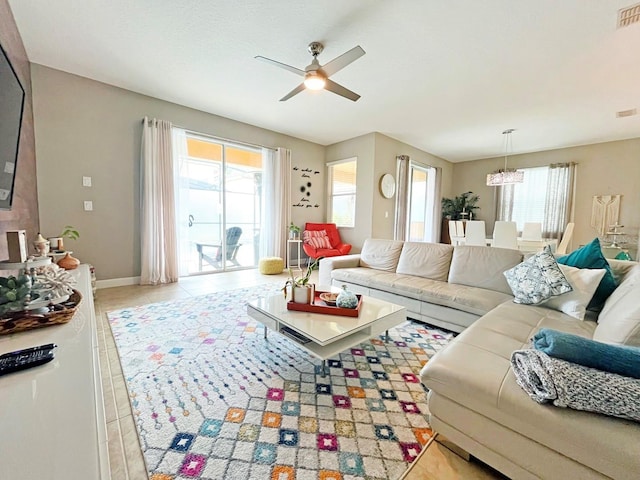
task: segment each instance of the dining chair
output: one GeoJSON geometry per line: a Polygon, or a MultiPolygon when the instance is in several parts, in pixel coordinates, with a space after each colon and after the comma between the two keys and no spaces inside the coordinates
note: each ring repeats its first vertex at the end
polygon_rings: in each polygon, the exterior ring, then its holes
{"type": "Polygon", "coordinates": [[[451,240],[451,244],[455,246],[460,244],[464,242],[464,233],[462,228],[462,235],[459,234],[459,230],[458,223],[463,223],[458,221],[450,220],[449,223],[449,235],[451,240]]]}
{"type": "Polygon", "coordinates": [[[537,241],[542,240],[542,222],[525,222],[522,234],[521,239],[527,241],[537,241]]]}
{"type": "Polygon", "coordinates": [[[573,234],[575,223],[570,222],[566,226],[562,238],[555,251],[556,254],[561,254],[563,255],[567,253],[568,247],[573,234]]]}
{"type": "Polygon", "coordinates": [[[500,221],[496,221],[494,227],[492,247],[505,248],[517,250],[518,249],[517,236],[517,228],[515,222],[500,221]]]}
{"type": "Polygon", "coordinates": [[[487,245],[486,236],[486,231],[485,222],[480,220],[480,221],[471,220],[466,223],[465,241],[465,245],[472,245],[485,246],[487,245]]]}

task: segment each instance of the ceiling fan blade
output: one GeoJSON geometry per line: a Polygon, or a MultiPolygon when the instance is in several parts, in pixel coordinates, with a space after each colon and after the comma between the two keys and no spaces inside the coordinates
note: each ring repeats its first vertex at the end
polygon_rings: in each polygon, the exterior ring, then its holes
{"type": "Polygon", "coordinates": [[[284,69],[301,76],[304,76],[306,72],[297,68],[262,56],[256,56],[254,58],[284,69]]]}
{"type": "Polygon", "coordinates": [[[299,85],[286,95],[282,98],[281,97],[280,101],[285,101],[296,95],[305,89],[305,87],[304,83],[302,83],[299,85]]]}
{"type": "Polygon", "coordinates": [[[360,46],[357,46],[336,58],[332,60],[322,67],[322,69],[327,76],[331,76],[343,68],[356,60],[362,56],[366,53],[360,46]]]}
{"type": "Polygon", "coordinates": [[[334,82],[327,78],[325,86],[325,90],[329,91],[344,97],[353,101],[357,101],[361,96],[352,91],[334,82]]]}

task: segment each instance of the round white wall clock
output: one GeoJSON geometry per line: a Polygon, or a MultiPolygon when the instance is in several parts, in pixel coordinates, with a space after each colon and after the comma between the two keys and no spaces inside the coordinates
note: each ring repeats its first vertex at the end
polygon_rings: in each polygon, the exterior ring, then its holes
{"type": "Polygon", "coordinates": [[[380,181],[380,191],[382,195],[386,198],[390,198],[394,196],[396,185],[393,175],[387,173],[381,176],[380,181]]]}

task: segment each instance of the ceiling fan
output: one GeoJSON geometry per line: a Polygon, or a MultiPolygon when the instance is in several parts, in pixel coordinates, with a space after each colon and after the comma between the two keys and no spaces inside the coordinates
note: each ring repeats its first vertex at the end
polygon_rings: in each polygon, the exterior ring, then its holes
{"type": "Polygon", "coordinates": [[[312,62],[303,70],[294,67],[262,56],[256,56],[255,58],[266,62],[304,77],[304,81],[281,99],[279,101],[285,101],[307,88],[311,90],[319,90],[324,89],[344,97],[353,101],[357,101],[361,96],[329,79],[329,77],[356,60],[366,53],[359,45],[332,60],[323,66],[319,64],[317,57],[324,49],[323,43],[317,42],[313,42],[308,45],[308,50],[313,56],[312,62]]]}

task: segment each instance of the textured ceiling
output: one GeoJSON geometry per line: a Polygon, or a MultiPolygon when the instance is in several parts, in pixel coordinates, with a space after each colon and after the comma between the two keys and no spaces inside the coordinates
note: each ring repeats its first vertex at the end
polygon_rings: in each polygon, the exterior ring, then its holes
{"type": "Polygon", "coordinates": [[[9,0],[30,60],[36,63],[325,145],[377,131],[454,162],[501,155],[503,151],[502,129],[513,128],[513,154],[640,137],[640,115],[616,119],[616,111],[640,108],[640,23],[616,30],[617,11],[631,2],[616,0],[446,0],[330,0],[304,1],[118,0],[9,0]],[[306,48],[310,41],[322,41],[326,48],[319,58],[321,65],[359,44],[368,53],[331,78],[363,97],[355,103],[330,93],[305,91],[286,102],[277,101],[300,82],[300,77],[254,59],[259,54],[303,69],[311,60],[306,48]]]}

